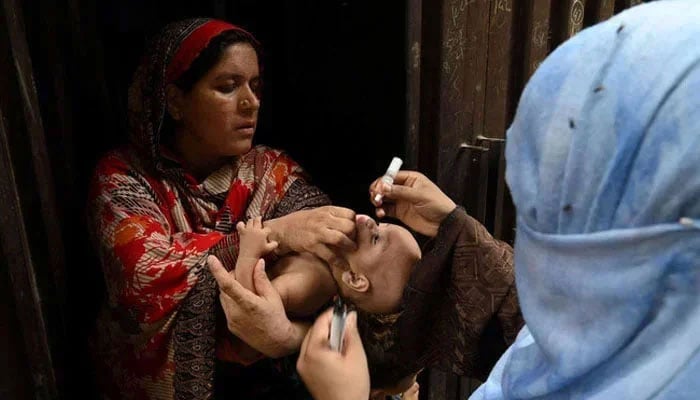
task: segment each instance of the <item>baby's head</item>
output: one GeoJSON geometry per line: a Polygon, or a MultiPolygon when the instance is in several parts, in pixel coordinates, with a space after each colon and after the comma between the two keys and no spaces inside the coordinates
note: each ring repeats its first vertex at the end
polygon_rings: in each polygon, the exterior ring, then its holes
{"type": "Polygon", "coordinates": [[[368,215],[356,215],[357,247],[355,251],[341,253],[341,262],[331,266],[333,276],[339,288],[340,295],[360,309],[369,313],[394,313],[399,307],[404,289],[417,262],[421,257],[421,251],[418,243],[410,231],[398,225],[385,223],[378,224],[368,215]]]}

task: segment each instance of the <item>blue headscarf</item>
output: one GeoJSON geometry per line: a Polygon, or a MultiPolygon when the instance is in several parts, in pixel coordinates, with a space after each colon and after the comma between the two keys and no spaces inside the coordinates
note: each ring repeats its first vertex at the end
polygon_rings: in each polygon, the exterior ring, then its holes
{"type": "Polygon", "coordinates": [[[471,399],[700,399],[700,0],[667,0],[638,6],[584,31],[558,48],[540,67],[524,91],[514,122],[507,135],[507,178],[518,213],[515,254],[516,283],[526,324],[515,342],[500,359],[486,383],[475,392],[471,399]]]}

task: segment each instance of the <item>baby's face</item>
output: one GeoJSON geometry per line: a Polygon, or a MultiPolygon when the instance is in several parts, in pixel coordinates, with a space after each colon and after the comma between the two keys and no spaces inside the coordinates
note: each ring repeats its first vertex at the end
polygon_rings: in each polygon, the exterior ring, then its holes
{"type": "Polygon", "coordinates": [[[415,264],[421,257],[420,247],[412,234],[406,229],[398,225],[385,223],[377,224],[373,219],[366,215],[356,215],[356,234],[357,250],[345,254],[345,258],[353,272],[366,275],[371,283],[373,299],[382,304],[395,304],[397,308],[403,292],[415,264]]]}

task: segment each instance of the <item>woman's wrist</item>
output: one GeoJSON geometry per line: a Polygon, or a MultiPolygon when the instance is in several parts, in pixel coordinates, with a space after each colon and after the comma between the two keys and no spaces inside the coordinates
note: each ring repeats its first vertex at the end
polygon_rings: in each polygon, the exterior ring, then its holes
{"type": "Polygon", "coordinates": [[[437,226],[441,225],[447,217],[454,212],[457,207],[457,204],[449,198],[445,196],[445,197],[438,207],[438,217],[437,226]]]}
{"type": "Polygon", "coordinates": [[[284,217],[278,217],[280,218],[271,219],[263,221],[263,228],[270,228],[270,233],[267,238],[271,241],[276,241],[278,244],[277,248],[273,251],[274,255],[281,256],[290,252],[291,250],[288,246],[285,239],[285,222],[284,217]]]}

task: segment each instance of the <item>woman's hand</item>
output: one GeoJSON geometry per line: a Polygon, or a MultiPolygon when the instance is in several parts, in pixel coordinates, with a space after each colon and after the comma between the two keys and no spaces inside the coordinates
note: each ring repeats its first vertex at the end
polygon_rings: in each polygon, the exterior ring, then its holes
{"type": "Polygon", "coordinates": [[[332,308],[318,317],[312,328],[308,332],[303,342],[297,364],[297,370],[313,397],[318,400],[368,400],[370,392],[370,381],[366,355],[357,328],[357,313],[351,312],[346,321],[342,354],[330,348],[329,338],[330,324],[332,316],[332,308]]]}
{"type": "Polygon", "coordinates": [[[206,261],[220,288],[220,301],[226,316],[228,328],[231,332],[250,346],[269,357],[277,358],[293,353],[298,349],[306,331],[305,326],[292,323],[287,317],[279,293],[274,289],[265,272],[264,260],[260,259],[255,266],[253,279],[256,293],[246,289],[237,281],[233,272],[227,272],[218,258],[210,255],[206,261]]]}
{"type": "Polygon", "coordinates": [[[334,260],[337,248],[342,248],[353,251],[356,247],[354,240],[355,236],[355,212],[347,208],[332,206],[324,206],[319,208],[297,211],[276,219],[264,221],[264,226],[271,229],[270,239],[279,243],[278,254],[284,254],[291,251],[299,253],[309,252],[330,263],[334,260]]]}
{"type": "Polygon", "coordinates": [[[370,201],[375,205],[377,218],[382,218],[386,216],[397,218],[415,231],[430,237],[436,236],[441,223],[454,209],[456,205],[447,195],[440,190],[438,186],[422,174],[415,171],[399,171],[394,180],[393,185],[388,185],[379,178],[370,185],[370,201]],[[378,202],[374,202],[375,194],[383,194],[383,199],[378,202]]]}

